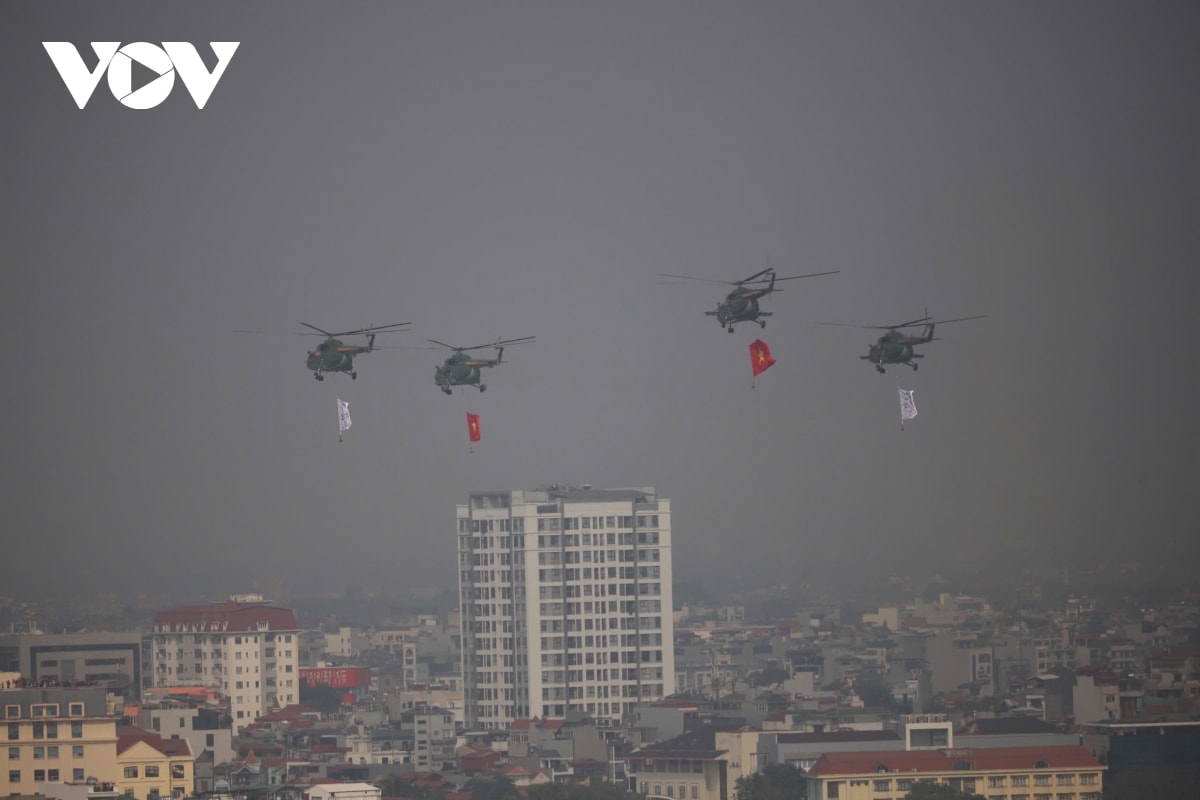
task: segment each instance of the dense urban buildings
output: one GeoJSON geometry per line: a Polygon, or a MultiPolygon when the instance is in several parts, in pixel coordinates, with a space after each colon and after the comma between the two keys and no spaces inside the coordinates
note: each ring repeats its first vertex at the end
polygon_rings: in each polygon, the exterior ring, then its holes
{"type": "Polygon", "coordinates": [[[467,503],[457,506],[458,568],[463,636],[462,654],[465,714],[468,727],[505,730],[513,720],[533,716],[562,717],[571,709],[618,724],[639,705],[674,693],[670,500],[658,497],[654,488],[607,489],[555,485],[533,490],[472,492],[467,503]]]}

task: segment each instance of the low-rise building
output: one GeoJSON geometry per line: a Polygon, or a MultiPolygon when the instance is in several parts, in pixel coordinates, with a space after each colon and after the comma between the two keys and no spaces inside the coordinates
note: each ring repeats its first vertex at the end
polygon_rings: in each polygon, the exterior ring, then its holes
{"type": "Polygon", "coordinates": [[[935,750],[824,753],[809,771],[806,778],[808,800],[900,800],[920,782],[945,784],[965,793],[982,795],[992,800],[1101,800],[1105,767],[1086,749],[1078,744],[1053,747],[990,748],[981,749],[951,748],[935,750]]]}

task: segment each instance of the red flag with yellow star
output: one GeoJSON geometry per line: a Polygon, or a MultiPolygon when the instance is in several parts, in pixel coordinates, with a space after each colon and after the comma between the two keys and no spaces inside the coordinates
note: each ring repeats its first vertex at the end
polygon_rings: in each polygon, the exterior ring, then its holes
{"type": "Polygon", "coordinates": [[[777,362],[772,356],[768,345],[763,340],[756,340],[750,344],[750,351],[753,376],[756,377],[777,362]]]}
{"type": "Polygon", "coordinates": [[[469,432],[469,442],[477,442],[481,440],[480,417],[478,414],[473,414],[468,412],[467,417],[469,432]]]}

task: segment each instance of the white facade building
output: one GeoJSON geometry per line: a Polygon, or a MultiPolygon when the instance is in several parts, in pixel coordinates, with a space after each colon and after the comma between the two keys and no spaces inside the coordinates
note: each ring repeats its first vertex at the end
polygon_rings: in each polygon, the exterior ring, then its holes
{"type": "Polygon", "coordinates": [[[471,492],[468,503],[457,507],[460,603],[462,617],[464,712],[468,728],[504,729],[515,719],[561,717],[571,708],[617,724],[637,706],[674,693],[675,672],[673,638],[670,500],[658,497],[653,488],[595,489],[555,486],[526,491],[471,492]]]}
{"type": "Polygon", "coordinates": [[[253,596],[235,596],[225,603],[182,607],[156,613],[149,639],[151,644],[151,679],[157,687],[208,687],[216,689],[229,700],[234,731],[275,709],[299,702],[299,630],[294,613],[289,609],[274,607],[253,596]]]}

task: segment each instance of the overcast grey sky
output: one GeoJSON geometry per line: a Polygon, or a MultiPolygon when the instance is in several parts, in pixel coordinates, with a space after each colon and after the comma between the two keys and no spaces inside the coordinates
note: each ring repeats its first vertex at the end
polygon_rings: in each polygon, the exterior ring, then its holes
{"type": "Polygon", "coordinates": [[[725,569],[774,581],[986,556],[1008,565],[1088,549],[1108,561],[1196,562],[1197,419],[1195,310],[1200,288],[1200,7],[1193,3],[663,2],[7,3],[2,7],[3,213],[2,327],[6,353],[2,482],[7,593],[57,587],[250,588],[256,577],[453,586],[454,507],[470,490],[580,481],[600,486],[654,485],[673,501],[676,577],[713,579],[725,569]],[[118,104],[103,80],[84,111],[77,108],[40,42],[95,41],[195,41],[212,67],[209,40],[242,42],[204,110],[179,85],[159,108],[135,111],[118,104]],[[769,326],[726,333],[708,316],[724,290],[701,282],[659,285],[656,271],[735,281],[761,269],[768,258],[781,275],[836,270],[768,298],[769,326]],[[319,384],[305,368],[301,320],[332,330],[411,320],[413,329],[359,360],[357,382],[335,375],[319,384]],[[941,328],[918,373],[895,367],[882,377],[861,359],[873,334],[818,322],[890,324],[923,315],[988,317],[941,328]],[[443,396],[432,381],[441,352],[416,348],[427,337],[458,344],[534,335],[485,376],[490,390],[443,396]],[[748,343],[761,334],[779,362],[751,388],[748,343]],[[920,416],[900,431],[896,384],[914,390],[920,416]],[[355,427],[338,443],[335,398],[348,400],[355,427]],[[481,414],[484,440],[468,451],[465,411],[481,414]]]}

